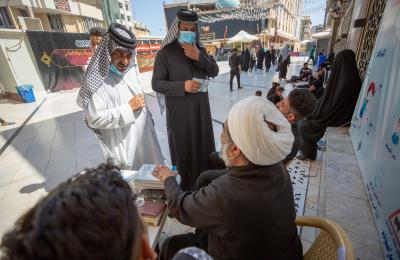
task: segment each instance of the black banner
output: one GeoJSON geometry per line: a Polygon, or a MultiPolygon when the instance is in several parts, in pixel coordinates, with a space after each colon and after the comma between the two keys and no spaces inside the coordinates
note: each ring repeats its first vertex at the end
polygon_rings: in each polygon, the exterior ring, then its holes
{"type": "Polygon", "coordinates": [[[43,83],[47,91],[50,92],[79,88],[84,75],[84,68],[88,63],[88,61],[92,54],[90,47],[89,34],[73,33],[51,32],[26,31],[36,59],[37,64],[40,71],[43,83]]]}

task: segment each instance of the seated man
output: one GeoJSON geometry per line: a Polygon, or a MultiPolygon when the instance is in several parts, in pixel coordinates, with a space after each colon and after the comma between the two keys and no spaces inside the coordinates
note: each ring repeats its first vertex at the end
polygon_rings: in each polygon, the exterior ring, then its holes
{"type": "Polygon", "coordinates": [[[30,260],[35,259],[47,260],[54,259],[62,260],[99,259],[156,259],[157,255],[152,249],[147,237],[147,233],[139,216],[137,208],[134,203],[136,197],[128,184],[122,178],[118,168],[109,163],[106,165],[102,164],[97,168],[86,170],[86,173],[77,176],[60,185],[39,202],[16,222],[14,229],[4,235],[1,245],[2,250],[6,259],[30,260]]]}
{"type": "Polygon", "coordinates": [[[319,70],[318,71],[315,76],[311,76],[309,80],[309,85],[310,83],[309,90],[318,100],[322,95],[324,90],[323,86],[327,75],[326,65],[325,67],[325,65],[321,65],[319,70]]]}
{"type": "Polygon", "coordinates": [[[272,87],[268,90],[267,95],[267,99],[269,99],[274,95],[276,90],[280,85],[278,82],[272,82],[272,87]]]}
{"type": "Polygon", "coordinates": [[[272,103],[263,98],[253,96],[240,101],[231,109],[221,137],[221,156],[228,168],[227,173],[216,179],[210,184],[197,191],[184,192],[173,177],[175,173],[162,166],[157,168],[154,175],[164,182],[165,190],[170,214],[183,224],[198,228],[195,234],[191,233],[171,237],[164,242],[160,254],[160,259],[170,259],[173,254],[182,247],[193,245],[200,246],[216,259],[302,259],[302,247],[295,223],[295,212],[292,185],[288,174],[282,162],[292,148],[293,138],[288,122],[272,103]],[[202,243],[208,239],[208,243],[202,243]]]}
{"type": "Polygon", "coordinates": [[[298,122],[304,119],[314,111],[316,104],[316,98],[308,90],[295,89],[290,92],[288,96],[283,99],[283,101],[279,102],[277,105],[278,110],[286,117],[292,128],[292,132],[294,136],[294,141],[291,152],[286,157],[282,162],[287,165],[297,154],[299,150],[300,146],[300,142],[297,127],[298,122]]]}
{"type": "Polygon", "coordinates": [[[308,63],[304,63],[302,68],[301,69],[299,73],[299,76],[298,80],[305,81],[307,81],[309,77],[312,73],[312,70],[308,67],[308,63]]]}
{"type": "Polygon", "coordinates": [[[275,105],[283,100],[283,96],[284,88],[280,86],[278,86],[277,88],[276,86],[275,92],[272,96],[271,94],[269,97],[266,98],[269,100],[274,104],[275,104],[275,105]]]}

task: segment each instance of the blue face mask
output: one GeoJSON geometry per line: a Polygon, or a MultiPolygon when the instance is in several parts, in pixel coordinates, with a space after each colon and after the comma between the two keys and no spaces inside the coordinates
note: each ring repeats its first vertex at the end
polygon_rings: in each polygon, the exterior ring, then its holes
{"type": "Polygon", "coordinates": [[[121,76],[124,74],[118,70],[113,64],[110,64],[109,66],[109,70],[119,76],[121,76]]]}
{"type": "Polygon", "coordinates": [[[179,39],[178,39],[180,43],[184,44],[193,44],[195,42],[196,38],[196,34],[195,32],[187,31],[180,31],[179,35],[179,39]]]}

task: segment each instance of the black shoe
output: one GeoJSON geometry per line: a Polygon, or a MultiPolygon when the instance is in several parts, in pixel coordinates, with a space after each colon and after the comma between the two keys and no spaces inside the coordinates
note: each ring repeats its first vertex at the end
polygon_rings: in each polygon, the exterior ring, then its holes
{"type": "Polygon", "coordinates": [[[238,89],[243,89],[243,87],[238,87],[238,89]]]}
{"type": "Polygon", "coordinates": [[[234,89],[230,89],[230,92],[234,91],[232,90],[234,89]]]}

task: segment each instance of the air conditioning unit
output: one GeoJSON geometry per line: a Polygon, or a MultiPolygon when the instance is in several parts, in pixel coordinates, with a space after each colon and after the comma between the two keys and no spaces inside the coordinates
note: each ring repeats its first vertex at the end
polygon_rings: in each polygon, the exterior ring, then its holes
{"type": "Polygon", "coordinates": [[[25,17],[18,16],[18,22],[21,30],[26,30],[43,31],[43,27],[40,19],[39,18],[35,18],[25,17]]]}

